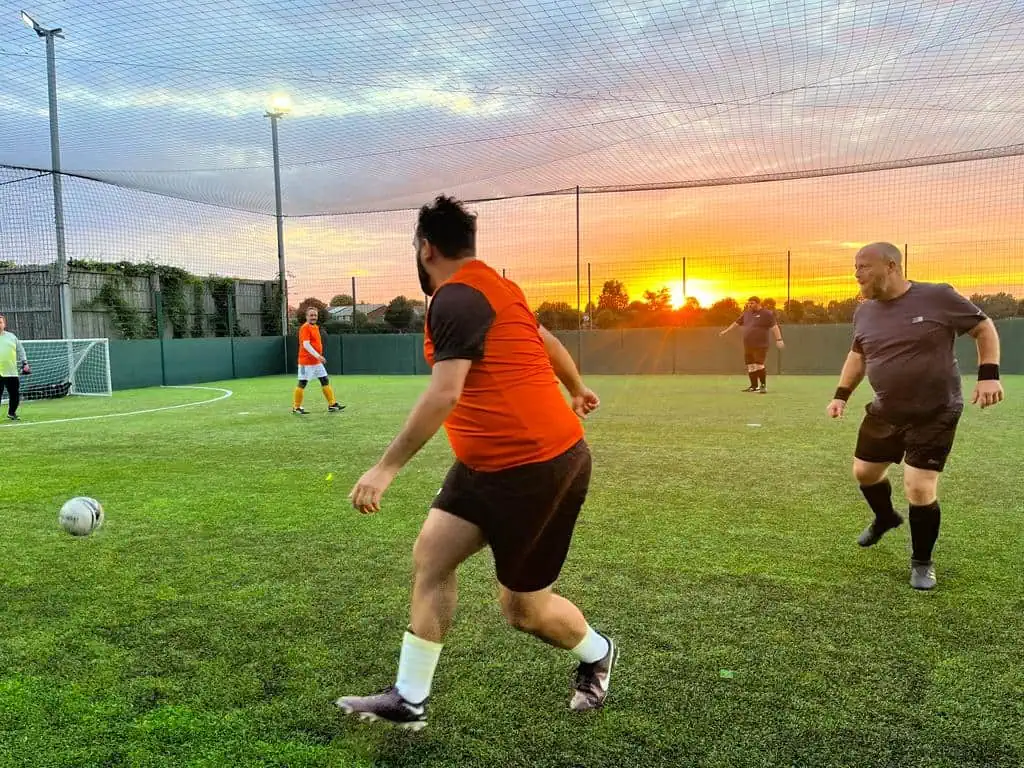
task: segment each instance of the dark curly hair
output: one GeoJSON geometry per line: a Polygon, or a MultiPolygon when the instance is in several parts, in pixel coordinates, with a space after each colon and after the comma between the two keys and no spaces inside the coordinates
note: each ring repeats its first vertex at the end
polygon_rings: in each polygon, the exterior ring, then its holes
{"type": "Polygon", "coordinates": [[[451,197],[440,195],[435,198],[432,204],[422,206],[419,211],[416,233],[417,238],[428,240],[445,258],[456,259],[475,253],[476,215],[469,213],[461,202],[451,197]]]}

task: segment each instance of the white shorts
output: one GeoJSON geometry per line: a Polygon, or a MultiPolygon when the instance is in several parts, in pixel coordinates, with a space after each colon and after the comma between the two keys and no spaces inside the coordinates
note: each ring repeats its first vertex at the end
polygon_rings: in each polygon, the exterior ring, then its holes
{"type": "Polygon", "coordinates": [[[315,365],[298,365],[298,380],[303,381],[308,381],[312,379],[318,379],[329,376],[323,363],[319,363],[315,365]]]}

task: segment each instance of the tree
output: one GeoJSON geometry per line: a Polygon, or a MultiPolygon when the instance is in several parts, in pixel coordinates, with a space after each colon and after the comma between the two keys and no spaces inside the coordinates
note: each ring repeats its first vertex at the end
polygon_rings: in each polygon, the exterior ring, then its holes
{"type": "Polygon", "coordinates": [[[320,300],[314,297],[308,297],[299,304],[296,310],[295,316],[300,324],[304,323],[307,310],[311,307],[315,307],[318,311],[318,323],[321,325],[325,324],[329,318],[326,304],[320,300]]]}
{"type": "Polygon", "coordinates": [[[580,313],[573,307],[565,302],[545,302],[537,309],[537,319],[540,324],[551,330],[575,330],[579,327],[580,313]]]}
{"type": "Polygon", "coordinates": [[[787,320],[793,323],[799,323],[802,321],[804,312],[803,306],[798,300],[789,300],[784,304],[785,308],[784,312],[787,320]]]}
{"type": "Polygon", "coordinates": [[[411,324],[415,315],[413,306],[409,299],[404,296],[398,296],[391,300],[386,309],[384,316],[385,323],[397,330],[407,330],[411,324]]]}
{"type": "Polygon", "coordinates": [[[671,310],[671,295],[668,287],[663,287],[658,291],[645,291],[644,297],[648,310],[654,312],[666,312],[671,310]]]}
{"type": "Polygon", "coordinates": [[[629,305],[629,298],[623,283],[617,280],[608,280],[603,285],[602,292],[599,297],[598,302],[598,309],[601,310],[605,309],[620,313],[625,311],[629,305]]]}
{"type": "Polygon", "coordinates": [[[993,319],[999,319],[1013,317],[1017,314],[1018,308],[1017,300],[1007,292],[1000,292],[995,294],[974,294],[970,296],[970,300],[989,317],[993,319]]]}
{"type": "Polygon", "coordinates": [[[836,323],[849,323],[853,321],[853,316],[859,304],[858,298],[851,298],[846,300],[838,301],[833,300],[828,303],[827,313],[830,320],[836,323]]]}
{"type": "Polygon", "coordinates": [[[730,297],[715,302],[707,312],[706,317],[708,324],[715,326],[727,326],[736,320],[743,313],[736,300],[730,297]]]}
{"type": "Polygon", "coordinates": [[[333,307],[354,306],[355,302],[352,296],[345,294],[338,294],[331,298],[328,306],[333,307]]]}

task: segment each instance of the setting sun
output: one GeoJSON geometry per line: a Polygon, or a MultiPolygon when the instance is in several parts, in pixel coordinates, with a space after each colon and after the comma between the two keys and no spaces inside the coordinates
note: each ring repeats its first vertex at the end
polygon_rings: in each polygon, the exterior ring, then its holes
{"type": "Polygon", "coordinates": [[[670,284],[670,299],[673,309],[679,309],[683,307],[687,298],[693,298],[697,300],[701,307],[707,308],[713,305],[718,298],[703,281],[687,281],[685,297],[681,282],[670,284]]]}

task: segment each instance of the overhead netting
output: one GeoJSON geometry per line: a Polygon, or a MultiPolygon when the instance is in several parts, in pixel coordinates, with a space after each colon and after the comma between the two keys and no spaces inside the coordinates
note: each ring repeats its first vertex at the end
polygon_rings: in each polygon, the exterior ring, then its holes
{"type": "MultiPolygon", "coordinates": [[[[1018,87],[1024,68],[1024,6],[1013,0],[882,0],[836,3],[754,0],[731,2],[497,0],[440,3],[433,0],[284,0],[270,4],[215,2],[140,3],[123,0],[39,1],[28,9],[43,26],[62,26],[68,37],[57,44],[64,169],[119,184],[255,212],[274,212],[269,125],[263,115],[270,92],[288,92],[295,108],[280,124],[286,215],[336,213],[412,207],[440,189],[468,199],[515,196],[575,187],[611,187],[798,173],[918,159],[993,148],[1014,154],[1024,142],[1024,92],[1018,87]]],[[[0,82],[5,120],[0,163],[46,169],[49,163],[43,42],[17,22],[20,5],[0,3],[0,82]]]]}

